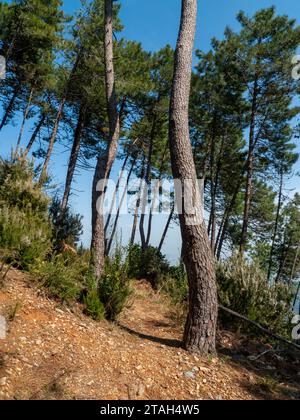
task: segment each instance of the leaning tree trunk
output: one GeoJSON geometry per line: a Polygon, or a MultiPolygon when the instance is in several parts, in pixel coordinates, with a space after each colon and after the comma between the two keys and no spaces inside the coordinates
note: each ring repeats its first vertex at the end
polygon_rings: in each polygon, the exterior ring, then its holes
{"type": "Polygon", "coordinates": [[[21,89],[20,85],[18,85],[14,90],[13,96],[12,96],[6,109],[4,115],[0,124],[0,131],[2,130],[7,123],[10,116],[14,108],[15,102],[19,94],[21,89]]]}
{"type": "Polygon", "coordinates": [[[41,117],[38,123],[35,128],[34,132],[33,132],[31,137],[23,154],[23,157],[26,157],[30,151],[41,129],[46,119],[46,113],[42,113],[41,117]]]}
{"type": "Polygon", "coordinates": [[[135,210],[133,220],[132,233],[131,231],[130,248],[134,245],[138,223],[139,212],[141,201],[142,191],[144,179],[145,165],[145,156],[142,162],[142,166],[140,178],[140,182],[138,192],[138,197],[136,201],[135,210]]]}
{"type": "Polygon", "coordinates": [[[48,148],[45,160],[42,169],[40,177],[40,184],[43,184],[47,175],[48,166],[50,161],[58,131],[59,125],[62,118],[63,114],[64,107],[67,100],[67,97],[69,92],[70,84],[75,74],[81,58],[82,48],[81,48],[78,53],[68,81],[59,105],[58,111],[55,119],[53,128],[49,142],[48,148]]]}
{"type": "MultiPolygon", "coordinates": [[[[197,10],[197,0],[182,0],[182,9],[180,30],[175,54],[174,75],[170,105],[170,128],[169,135],[172,169],[174,178],[182,182],[186,181],[192,183],[192,190],[190,194],[194,199],[195,214],[191,216],[185,202],[180,217],[180,222],[183,245],[183,257],[187,272],[189,283],[189,313],[185,328],[184,341],[184,346],[188,351],[205,355],[216,352],[216,334],[218,307],[216,281],[213,257],[204,221],[203,211],[190,140],[189,127],[189,100],[191,80],[193,47],[195,34],[197,10]]],[[[183,198],[177,197],[177,202],[183,198]]]]}
{"type": "Polygon", "coordinates": [[[63,213],[67,208],[71,191],[71,188],[76,166],[80,150],[82,132],[85,124],[86,108],[85,104],[82,104],[80,108],[79,113],[77,124],[74,135],[74,139],[71,152],[67,173],[64,193],[61,206],[63,213]]]}
{"type": "Polygon", "coordinates": [[[30,93],[25,110],[24,109],[23,119],[22,121],[19,135],[16,148],[16,152],[18,152],[20,146],[24,131],[26,121],[28,117],[29,112],[33,96],[34,91],[33,87],[30,92],[30,93]]]}
{"type": "Polygon", "coordinates": [[[175,211],[174,204],[170,213],[165,227],[158,247],[158,252],[161,252],[167,236],[167,234],[169,230],[174,214],[175,211]]]}
{"type": "Polygon", "coordinates": [[[103,202],[106,188],[106,184],[111,171],[112,166],[115,160],[117,151],[120,134],[120,115],[118,111],[118,106],[115,88],[114,56],[113,51],[113,0],[105,0],[105,35],[104,44],[105,66],[106,95],[107,101],[107,111],[109,123],[109,140],[104,154],[98,158],[93,181],[92,202],[92,240],[91,247],[95,278],[100,281],[104,269],[105,253],[105,239],[103,209],[103,202]]]}

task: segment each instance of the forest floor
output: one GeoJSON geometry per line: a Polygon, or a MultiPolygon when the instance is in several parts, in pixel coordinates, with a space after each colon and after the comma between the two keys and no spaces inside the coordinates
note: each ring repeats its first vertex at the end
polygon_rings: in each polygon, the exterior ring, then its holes
{"type": "Polygon", "coordinates": [[[154,292],[146,282],[134,282],[134,295],[130,306],[124,313],[118,324],[111,324],[105,321],[98,323],[83,315],[79,305],[69,308],[49,299],[22,273],[10,271],[5,288],[0,291],[0,314],[8,319],[8,333],[5,340],[0,340],[0,399],[118,399],[199,400],[206,399],[229,400],[278,399],[300,399],[300,372],[299,355],[289,355],[288,362],[279,354],[269,352],[263,355],[269,349],[251,341],[244,335],[238,335],[223,331],[219,332],[219,356],[214,358],[201,358],[190,355],[179,347],[183,329],[171,314],[170,305],[162,295],[154,292]]]}

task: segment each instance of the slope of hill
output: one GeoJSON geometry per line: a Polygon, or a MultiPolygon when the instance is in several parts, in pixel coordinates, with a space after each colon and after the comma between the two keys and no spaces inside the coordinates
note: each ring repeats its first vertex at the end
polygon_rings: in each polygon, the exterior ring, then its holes
{"type": "MultiPolygon", "coordinates": [[[[300,399],[299,375],[300,369],[296,360],[291,373],[284,369],[280,372],[266,362],[254,345],[239,353],[235,349],[244,339],[225,332],[221,334],[219,358],[205,359],[190,355],[180,348],[181,328],[170,318],[168,303],[158,294],[154,293],[147,283],[141,282],[134,284],[135,291],[131,306],[127,309],[117,325],[105,322],[97,323],[83,315],[78,305],[71,309],[49,299],[22,273],[11,271],[5,289],[0,291],[0,313],[8,319],[8,333],[5,340],[0,340],[0,399],[187,399],[279,399],[300,399]],[[268,372],[277,374],[278,380],[271,379],[268,372]]],[[[284,360],[276,355],[276,362],[284,360]]]]}

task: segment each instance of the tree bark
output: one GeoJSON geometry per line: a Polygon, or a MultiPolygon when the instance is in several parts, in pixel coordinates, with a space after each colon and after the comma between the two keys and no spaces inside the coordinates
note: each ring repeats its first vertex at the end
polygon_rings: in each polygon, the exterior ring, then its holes
{"type": "Polygon", "coordinates": [[[158,247],[158,252],[161,252],[165,241],[166,239],[167,234],[174,215],[174,210],[175,212],[174,206],[173,206],[169,216],[164,230],[158,247]]]}
{"type": "Polygon", "coordinates": [[[15,87],[14,92],[7,107],[5,111],[5,113],[0,124],[0,131],[2,130],[7,123],[8,120],[13,110],[15,102],[21,89],[20,85],[19,85],[15,87]]]}
{"type": "Polygon", "coordinates": [[[24,111],[23,118],[22,122],[18,139],[16,148],[16,152],[18,152],[21,142],[25,126],[26,121],[28,116],[32,100],[34,91],[33,87],[30,92],[30,93],[25,110],[24,111]]]}
{"type": "Polygon", "coordinates": [[[113,196],[111,205],[109,213],[106,221],[105,228],[105,236],[106,236],[110,223],[114,206],[116,202],[116,197],[120,187],[120,185],[125,169],[130,156],[129,153],[128,153],[125,158],[120,172],[118,180],[116,186],[113,196]]]}
{"type": "Polygon", "coordinates": [[[275,223],[270,254],[269,260],[268,277],[268,281],[270,281],[272,273],[273,263],[273,256],[275,248],[275,244],[277,236],[278,231],[280,214],[282,205],[283,188],[283,184],[284,176],[283,170],[281,167],[280,174],[280,179],[279,196],[275,223]]]}
{"type": "Polygon", "coordinates": [[[41,117],[37,125],[36,126],[34,131],[31,137],[23,154],[24,157],[26,157],[30,151],[41,129],[46,119],[46,114],[44,113],[42,113],[41,117]]]}
{"type": "Polygon", "coordinates": [[[117,227],[120,214],[121,210],[123,204],[128,191],[127,190],[134,167],[136,162],[136,158],[134,158],[132,162],[130,170],[126,181],[126,185],[123,192],[118,208],[116,216],[114,222],[112,233],[111,233],[109,241],[107,243],[106,250],[105,250],[107,257],[110,253],[111,249],[116,232],[117,227]]]}
{"type": "Polygon", "coordinates": [[[85,123],[86,111],[86,105],[82,104],[80,107],[78,119],[77,124],[74,135],[74,139],[70,156],[67,173],[64,193],[61,206],[63,213],[67,208],[71,191],[71,187],[78,158],[80,150],[82,132],[84,128],[85,123]]]}
{"type": "Polygon", "coordinates": [[[109,140],[104,154],[98,158],[93,181],[92,204],[92,240],[91,247],[95,278],[100,281],[103,272],[105,257],[105,240],[103,210],[103,203],[106,187],[106,183],[108,179],[116,156],[120,134],[120,115],[118,112],[118,106],[115,88],[114,56],[113,47],[113,0],[105,0],[105,35],[104,44],[105,66],[106,93],[107,103],[107,111],[109,123],[109,140]]]}
{"type": "Polygon", "coordinates": [[[147,241],[145,233],[145,229],[144,227],[146,206],[148,201],[148,196],[150,183],[151,171],[152,156],[156,125],[156,117],[154,114],[152,125],[149,142],[148,156],[147,165],[145,176],[145,182],[143,191],[142,196],[142,209],[139,228],[140,229],[141,243],[143,252],[147,247],[147,241]]]}
{"type": "Polygon", "coordinates": [[[134,216],[133,220],[132,233],[131,232],[130,247],[132,247],[134,245],[136,233],[138,225],[138,218],[139,210],[141,202],[142,189],[143,185],[145,168],[145,159],[144,157],[142,164],[142,166],[140,178],[140,183],[138,193],[138,197],[136,203],[134,216]]]}
{"type": "Polygon", "coordinates": [[[250,211],[252,196],[253,181],[254,161],[255,136],[256,114],[257,106],[258,84],[258,78],[256,75],[254,82],[252,103],[251,118],[249,140],[249,144],[247,166],[247,181],[245,197],[245,201],[242,232],[240,246],[240,252],[243,253],[247,244],[248,236],[248,232],[250,211]]]}
{"type": "Polygon", "coordinates": [[[162,178],[164,168],[165,158],[168,146],[168,144],[167,144],[162,157],[160,165],[159,174],[156,187],[155,188],[152,204],[150,210],[148,221],[148,225],[146,241],[146,248],[148,248],[150,243],[151,236],[152,230],[152,225],[154,208],[157,196],[159,192],[160,185],[162,178]]]}
{"type": "MultiPolygon", "coordinates": [[[[189,283],[189,312],[184,335],[184,346],[188,351],[204,355],[216,353],[216,334],[218,307],[217,298],[217,290],[213,257],[204,221],[203,212],[198,186],[196,172],[190,140],[189,127],[189,102],[192,66],[192,58],[197,16],[197,0],[182,0],[181,22],[175,55],[174,74],[170,105],[170,130],[169,135],[172,169],[174,178],[181,181],[190,180],[193,186],[192,193],[196,210],[196,215],[190,216],[184,202],[183,210],[180,215],[180,222],[183,245],[183,257],[187,272],[189,283]]],[[[177,197],[177,201],[182,199],[181,197],[177,197]]]]}

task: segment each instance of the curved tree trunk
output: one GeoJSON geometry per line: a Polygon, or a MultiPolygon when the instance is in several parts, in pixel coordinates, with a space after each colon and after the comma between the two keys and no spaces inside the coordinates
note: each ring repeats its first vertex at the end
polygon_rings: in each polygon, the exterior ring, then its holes
{"type": "Polygon", "coordinates": [[[77,162],[80,150],[82,132],[85,124],[86,108],[85,104],[82,104],[80,108],[78,120],[76,128],[74,135],[74,139],[71,152],[66,179],[65,188],[61,207],[64,212],[67,208],[70,195],[72,183],[77,162]]]}
{"type": "MultiPolygon", "coordinates": [[[[170,128],[169,137],[173,177],[181,181],[190,180],[192,184],[195,210],[196,214],[191,216],[185,206],[180,217],[180,222],[183,244],[183,257],[187,272],[189,283],[189,312],[184,335],[184,346],[188,351],[205,355],[216,352],[216,333],[218,309],[217,290],[213,258],[203,216],[203,211],[190,140],[189,127],[189,101],[192,66],[192,58],[197,16],[197,0],[182,0],[181,23],[175,56],[174,75],[170,106],[170,128]]],[[[177,196],[177,200],[182,199],[177,196]]]]}
{"type": "Polygon", "coordinates": [[[104,44],[105,66],[106,91],[107,103],[107,111],[109,122],[109,138],[106,150],[104,155],[98,157],[93,183],[92,200],[92,240],[91,247],[95,278],[100,281],[103,272],[105,257],[105,236],[104,229],[103,202],[106,188],[106,184],[113,164],[116,156],[120,134],[120,115],[118,112],[118,106],[115,88],[114,56],[113,51],[113,0],[105,0],[105,35],[104,44]]]}
{"type": "Polygon", "coordinates": [[[166,239],[167,234],[170,227],[170,225],[174,215],[174,206],[173,206],[169,216],[164,230],[158,247],[158,252],[161,252],[165,241],[166,239]]]}

